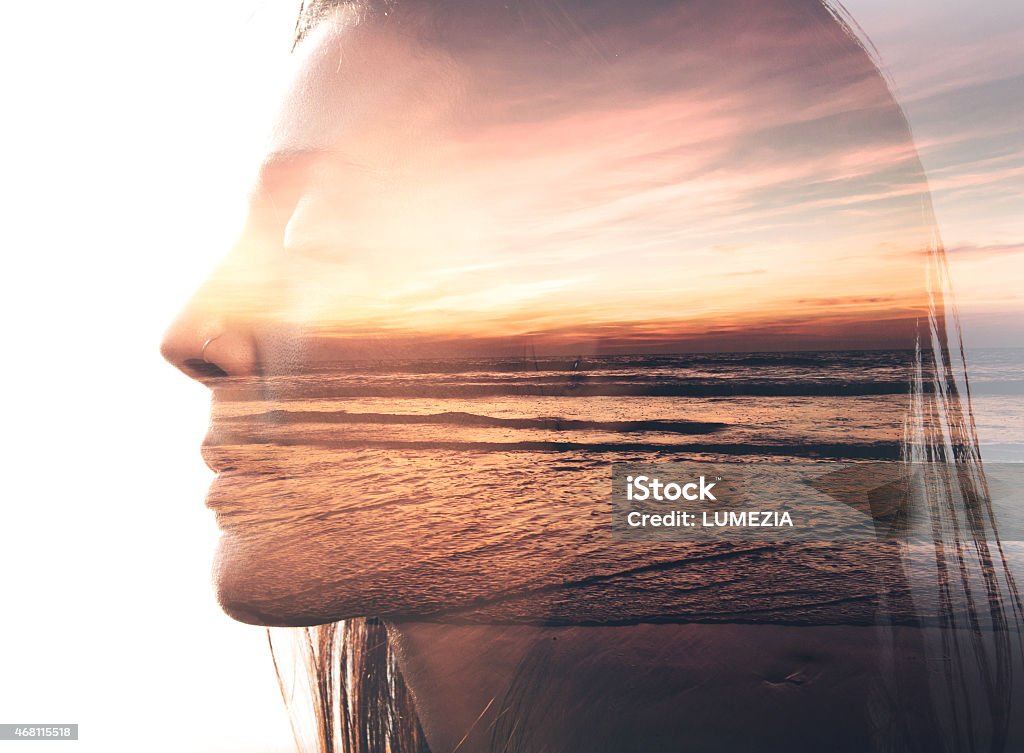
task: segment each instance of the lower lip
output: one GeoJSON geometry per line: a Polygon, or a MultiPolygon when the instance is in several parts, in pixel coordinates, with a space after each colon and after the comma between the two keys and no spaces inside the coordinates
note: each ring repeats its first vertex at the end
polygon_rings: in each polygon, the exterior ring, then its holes
{"type": "Polygon", "coordinates": [[[207,507],[217,513],[230,510],[237,511],[243,509],[242,500],[246,495],[238,493],[246,478],[255,475],[234,469],[218,471],[208,490],[205,502],[207,507]]]}

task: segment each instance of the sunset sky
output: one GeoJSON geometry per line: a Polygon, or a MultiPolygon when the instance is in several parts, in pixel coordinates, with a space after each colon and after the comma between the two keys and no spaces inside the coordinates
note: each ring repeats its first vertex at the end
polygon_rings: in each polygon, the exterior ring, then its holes
{"type": "Polygon", "coordinates": [[[743,21],[691,4],[614,32],[591,32],[585,37],[594,51],[581,53],[573,42],[550,48],[513,37],[489,50],[457,54],[374,27],[323,27],[300,48],[297,72],[273,137],[249,232],[205,292],[207,306],[236,306],[241,314],[295,323],[348,339],[386,334],[468,339],[531,337],[549,349],[640,351],[912,346],[912,321],[922,314],[927,249],[937,238],[914,148],[882,79],[836,28],[760,7],[743,21]],[[271,249],[279,232],[284,254],[271,249]]]}
{"type": "Polygon", "coordinates": [[[938,223],[949,257],[957,303],[962,314],[967,346],[1019,346],[1024,340],[1024,161],[1024,58],[1020,51],[1024,42],[1024,14],[1013,0],[991,0],[967,11],[953,0],[893,4],[876,0],[860,0],[845,4],[876,45],[913,131],[927,174],[938,223]]]}

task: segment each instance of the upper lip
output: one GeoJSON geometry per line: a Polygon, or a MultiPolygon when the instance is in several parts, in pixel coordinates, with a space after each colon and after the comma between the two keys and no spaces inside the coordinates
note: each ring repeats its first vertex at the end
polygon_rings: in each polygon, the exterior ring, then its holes
{"type": "Polygon", "coordinates": [[[218,473],[235,470],[235,466],[231,459],[224,456],[223,448],[228,444],[223,436],[211,428],[208,432],[201,446],[200,453],[205,463],[213,472],[218,473]]]}
{"type": "Polygon", "coordinates": [[[207,438],[203,443],[200,451],[203,459],[208,468],[214,472],[219,473],[226,469],[224,464],[219,462],[214,451],[216,445],[207,438]]]}

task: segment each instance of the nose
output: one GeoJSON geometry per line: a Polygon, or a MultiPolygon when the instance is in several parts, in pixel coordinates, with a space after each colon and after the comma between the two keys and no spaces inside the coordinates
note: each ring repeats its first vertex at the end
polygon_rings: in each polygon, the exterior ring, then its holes
{"type": "Polygon", "coordinates": [[[234,316],[229,316],[222,310],[226,302],[220,301],[208,291],[200,291],[177,317],[167,331],[161,344],[161,354],[171,364],[188,376],[211,387],[219,380],[226,377],[253,376],[259,373],[258,349],[252,326],[234,316]]]}

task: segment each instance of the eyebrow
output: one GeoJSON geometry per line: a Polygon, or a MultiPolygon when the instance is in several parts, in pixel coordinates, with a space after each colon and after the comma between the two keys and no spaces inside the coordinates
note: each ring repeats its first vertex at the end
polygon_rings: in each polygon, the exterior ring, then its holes
{"type": "Polygon", "coordinates": [[[261,163],[258,174],[258,185],[274,180],[278,173],[307,169],[316,157],[328,154],[326,150],[303,149],[301,150],[283,150],[272,153],[261,163]]]}
{"type": "Polygon", "coordinates": [[[257,185],[275,181],[294,173],[307,170],[320,159],[331,158],[332,164],[345,167],[358,169],[365,166],[338,149],[318,148],[314,149],[283,150],[272,153],[263,162],[259,169],[257,185]]]}
{"type": "Polygon", "coordinates": [[[309,148],[275,151],[265,158],[258,171],[255,183],[250,193],[250,201],[255,211],[272,218],[275,223],[283,227],[292,213],[304,189],[308,185],[313,167],[326,157],[332,157],[336,163],[341,157],[348,167],[357,168],[359,163],[343,158],[341,151],[330,149],[309,148]]]}
{"type": "Polygon", "coordinates": [[[314,161],[322,152],[314,150],[282,150],[270,154],[261,164],[250,192],[250,202],[254,211],[262,215],[272,217],[274,222],[282,225],[291,214],[305,184],[305,177],[314,161]]]}

